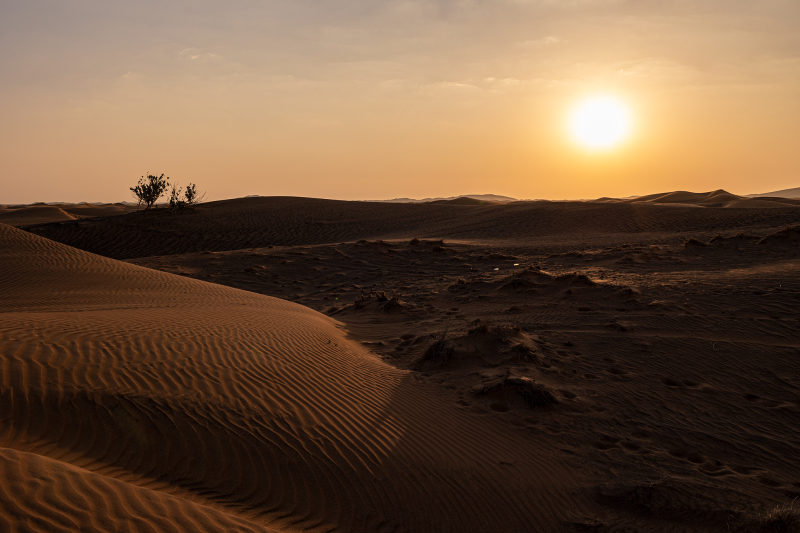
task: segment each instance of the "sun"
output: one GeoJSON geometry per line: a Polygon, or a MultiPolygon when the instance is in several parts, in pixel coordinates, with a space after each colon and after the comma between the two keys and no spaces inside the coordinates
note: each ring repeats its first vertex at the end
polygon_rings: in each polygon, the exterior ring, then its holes
{"type": "Polygon", "coordinates": [[[594,150],[610,149],[620,144],[630,135],[632,127],[632,121],[629,109],[625,104],[616,98],[608,96],[598,96],[585,99],[574,108],[569,119],[569,126],[570,132],[575,141],[586,148],[594,150]]]}

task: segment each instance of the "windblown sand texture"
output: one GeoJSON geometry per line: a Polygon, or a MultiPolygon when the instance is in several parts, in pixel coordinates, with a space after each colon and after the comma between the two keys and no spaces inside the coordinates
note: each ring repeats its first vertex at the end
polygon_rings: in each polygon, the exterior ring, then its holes
{"type": "Polygon", "coordinates": [[[0,350],[3,377],[0,464],[0,522],[20,531],[538,531],[781,531],[767,513],[800,495],[800,324],[796,310],[800,299],[800,210],[789,202],[764,207],[723,192],[658,194],[638,201],[392,204],[289,198],[252,198],[211,203],[171,215],[165,211],[29,226],[27,232],[0,224],[0,350]]]}
{"type": "Polygon", "coordinates": [[[188,279],[99,257],[5,226],[0,226],[2,397],[2,520],[20,530],[73,531],[83,530],[122,531],[142,527],[154,530],[407,531],[557,529],[558,514],[552,510],[570,502],[573,509],[583,508],[568,491],[575,479],[550,450],[551,444],[506,428],[500,421],[476,419],[442,398],[439,388],[419,383],[413,374],[388,365],[346,338],[333,320],[297,304],[270,297],[188,279]]]}

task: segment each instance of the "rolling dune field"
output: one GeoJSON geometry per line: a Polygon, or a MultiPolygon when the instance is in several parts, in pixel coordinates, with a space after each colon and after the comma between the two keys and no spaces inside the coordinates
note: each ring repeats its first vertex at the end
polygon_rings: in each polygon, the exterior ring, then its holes
{"type": "Polygon", "coordinates": [[[0,522],[9,531],[374,531],[442,532],[795,531],[794,499],[800,496],[800,319],[796,311],[800,298],[800,212],[791,201],[749,200],[715,191],[654,195],[636,201],[394,204],[290,198],[252,198],[213,202],[170,215],[163,210],[25,226],[21,230],[0,223],[0,395],[0,522]]]}

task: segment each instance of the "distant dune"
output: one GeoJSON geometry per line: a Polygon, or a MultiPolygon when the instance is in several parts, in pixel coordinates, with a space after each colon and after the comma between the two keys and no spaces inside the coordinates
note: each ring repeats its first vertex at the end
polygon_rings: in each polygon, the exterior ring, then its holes
{"type": "Polygon", "coordinates": [[[54,222],[61,222],[93,217],[110,216],[128,213],[136,210],[136,206],[122,203],[110,204],[52,204],[38,203],[24,206],[0,206],[0,223],[16,226],[22,226],[54,222]]]}
{"type": "MultiPolygon", "coordinates": [[[[449,239],[528,244],[531,239],[581,239],[593,235],[625,234],[662,231],[679,232],[705,227],[712,220],[739,220],[739,215],[728,210],[697,208],[705,204],[722,205],[740,201],[725,193],[671,193],[667,195],[653,195],[649,201],[600,202],[518,202],[502,204],[485,204],[475,200],[446,201],[441,203],[389,203],[329,200],[289,197],[258,197],[210,202],[181,213],[171,214],[164,209],[147,214],[133,213],[122,216],[49,224],[31,228],[36,234],[95,253],[119,259],[192,252],[229,250],[276,245],[319,244],[365,239],[445,238],[449,239]],[[667,205],[657,200],[664,196],[675,202],[667,205]]],[[[793,204],[769,203],[785,209],[756,209],[775,213],[761,217],[786,220],[785,208],[795,213],[793,204]]]]}
{"type": "MultiPolygon", "coordinates": [[[[754,208],[773,208],[800,205],[800,201],[784,198],[761,198],[757,200],[732,194],[724,190],[719,190],[703,193],[695,193],[684,191],[669,192],[618,200],[622,202],[632,203],[645,202],[659,204],[691,205],[703,207],[754,208]]],[[[613,199],[601,198],[600,201],[608,201],[613,199]]]]}
{"type": "Polygon", "coordinates": [[[398,198],[387,200],[378,200],[378,202],[397,203],[426,203],[433,202],[450,201],[462,199],[471,199],[489,202],[504,203],[519,201],[515,198],[492,194],[471,194],[469,195],[464,195],[448,197],[441,197],[420,199],[402,198],[398,198]]]}
{"type": "Polygon", "coordinates": [[[0,209],[0,223],[16,226],[46,223],[51,222],[58,222],[75,220],[75,217],[61,208],[53,206],[31,206],[33,207],[11,208],[6,208],[0,209]]]}
{"type": "Polygon", "coordinates": [[[746,195],[746,197],[751,198],[767,197],[784,198],[800,198],[800,187],[795,188],[785,189],[766,193],[752,194],[746,195]]]}

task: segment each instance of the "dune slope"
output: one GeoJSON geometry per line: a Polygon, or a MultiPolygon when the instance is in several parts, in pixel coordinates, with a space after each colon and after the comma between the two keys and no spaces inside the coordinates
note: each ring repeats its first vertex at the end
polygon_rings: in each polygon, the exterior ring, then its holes
{"type": "Polygon", "coordinates": [[[224,251],[272,245],[311,245],[370,239],[442,238],[496,244],[517,244],[528,246],[533,242],[580,240],[587,242],[617,237],[618,242],[628,242],[632,235],[687,232],[730,226],[747,227],[784,225],[796,222],[796,206],[782,205],[783,209],[748,209],[745,216],[736,209],[710,209],[646,202],[625,203],[585,202],[519,202],[502,205],[459,205],[451,203],[407,204],[356,202],[286,197],[263,197],[212,202],[182,213],[154,212],[144,216],[140,213],[102,219],[46,225],[30,228],[32,232],[71,246],[116,259],[125,259],[206,251],[224,251]]]}
{"type": "Polygon", "coordinates": [[[523,433],[489,418],[470,416],[437,388],[413,382],[415,374],[389,367],[346,338],[333,320],[301,306],[270,297],[188,279],[100,257],[0,224],[0,398],[0,523],[26,531],[138,530],[163,531],[486,531],[562,531],[565,523],[590,512],[572,493],[576,478],[544,435],[523,433]]]}
{"type": "Polygon", "coordinates": [[[61,208],[54,206],[31,206],[33,207],[7,208],[0,209],[0,223],[16,226],[38,224],[54,222],[74,221],[75,217],[61,208]]]}

